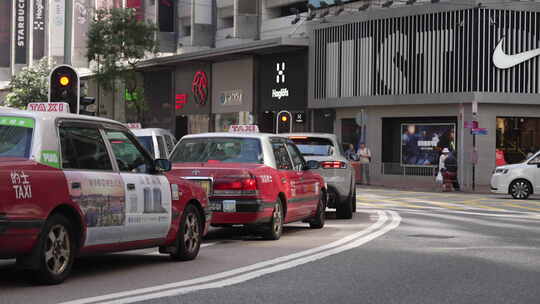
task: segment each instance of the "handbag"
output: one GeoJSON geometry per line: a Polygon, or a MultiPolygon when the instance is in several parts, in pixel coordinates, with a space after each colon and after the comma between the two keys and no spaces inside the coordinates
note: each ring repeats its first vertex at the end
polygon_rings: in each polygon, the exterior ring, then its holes
{"type": "Polygon", "coordinates": [[[441,171],[439,171],[437,175],[435,180],[437,184],[443,184],[443,177],[441,171]]]}

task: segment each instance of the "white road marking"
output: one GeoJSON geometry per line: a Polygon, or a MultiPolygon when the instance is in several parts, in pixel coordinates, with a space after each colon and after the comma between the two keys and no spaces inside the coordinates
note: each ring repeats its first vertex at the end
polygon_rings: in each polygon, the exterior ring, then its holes
{"type": "Polygon", "coordinates": [[[386,211],[377,210],[375,211],[367,211],[379,214],[377,221],[363,230],[328,244],[289,255],[227,271],[199,278],[178,282],[146,288],[75,300],[62,303],[63,304],[116,303],[114,304],[128,303],[182,294],[198,290],[216,288],[239,283],[267,274],[291,268],[335,254],[358,247],[398,227],[401,219],[397,212],[390,210],[386,211]],[[390,223],[385,225],[388,219],[388,213],[391,217],[390,223]]]}

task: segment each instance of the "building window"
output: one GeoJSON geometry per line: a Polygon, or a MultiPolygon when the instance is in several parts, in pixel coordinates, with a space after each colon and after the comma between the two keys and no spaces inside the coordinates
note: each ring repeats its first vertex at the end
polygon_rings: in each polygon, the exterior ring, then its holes
{"type": "Polygon", "coordinates": [[[508,117],[497,117],[496,128],[496,150],[503,155],[505,163],[509,164],[522,162],[540,149],[540,118],[508,117]]]}
{"type": "Polygon", "coordinates": [[[175,2],[172,0],[159,0],[159,9],[158,13],[159,19],[159,30],[162,32],[174,32],[174,20],[175,2]]]}

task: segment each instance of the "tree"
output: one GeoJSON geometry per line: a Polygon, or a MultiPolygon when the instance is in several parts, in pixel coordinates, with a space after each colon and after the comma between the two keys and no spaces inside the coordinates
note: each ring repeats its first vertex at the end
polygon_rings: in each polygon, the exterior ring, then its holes
{"type": "Polygon", "coordinates": [[[97,9],[87,34],[87,59],[96,63],[95,71],[98,86],[110,91],[114,91],[117,79],[123,81],[128,95],[132,97],[128,102],[128,107],[135,108],[140,119],[145,107],[144,98],[138,85],[137,76],[137,65],[149,55],[158,53],[158,43],[156,39],[157,26],[149,21],[139,20],[134,9],[125,8],[97,9]]]}
{"type": "Polygon", "coordinates": [[[30,102],[45,102],[48,100],[49,80],[49,76],[53,65],[49,63],[49,58],[45,57],[32,66],[24,67],[20,72],[13,76],[9,84],[8,88],[11,92],[6,95],[6,106],[24,109],[30,102]]]}

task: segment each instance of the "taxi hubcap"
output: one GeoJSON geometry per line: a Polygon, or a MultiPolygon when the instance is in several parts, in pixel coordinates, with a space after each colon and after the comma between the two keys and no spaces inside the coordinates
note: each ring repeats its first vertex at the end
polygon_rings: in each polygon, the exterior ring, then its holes
{"type": "Polygon", "coordinates": [[[45,262],[47,267],[50,272],[57,275],[63,273],[69,264],[71,252],[70,242],[69,235],[65,227],[61,225],[55,225],[49,232],[46,242],[45,247],[45,262]]]}
{"type": "Polygon", "coordinates": [[[276,233],[277,234],[279,233],[281,229],[282,215],[281,208],[281,204],[279,203],[277,204],[276,204],[274,212],[274,230],[276,233]]]}
{"type": "Polygon", "coordinates": [[[186,219],[185,226],[185,232],[184,237],[185,247],[189,252],[193,252],[196,248],[199,242],[199,226],[197,216],[193,213],[189,213],[186,219]]]}

